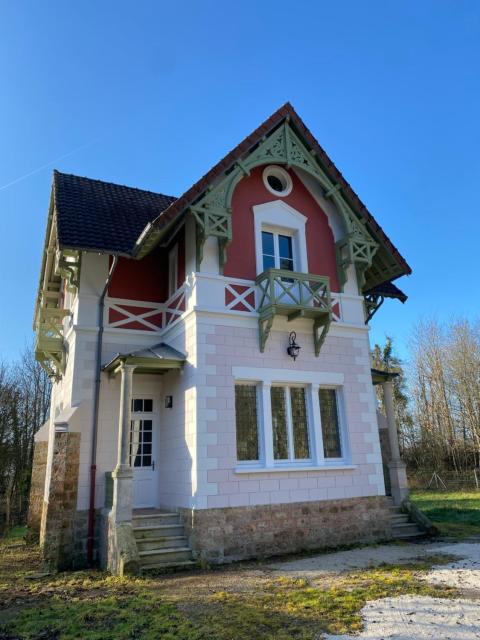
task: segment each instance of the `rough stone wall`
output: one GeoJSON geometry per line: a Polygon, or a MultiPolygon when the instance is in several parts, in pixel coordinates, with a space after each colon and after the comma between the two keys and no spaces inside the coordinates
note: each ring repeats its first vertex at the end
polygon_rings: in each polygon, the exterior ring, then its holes
{"type": "Polygon", "coordinates": [[[220,563],[255,557],[264,557],[307,550],[326,548],[347,544],[391,539],[391,528],[387,499],[381,495],[361,498],[304,502],[244,507],[194,510],[180,510],[192,550],[199,558],[207,562],[220,563]]]}
{"type": "Polygon", "coordinates": [[[58,569],[70,568],[74,557],[76,509],[78,482],[78,474],[80,443],[80,433],[56,432],[54,436],[53,453],[48,499],[44,501],[40,534],[40,541],[45,566],[53,570],[58,569]]]}
{"type": "Polygon", "coordinates": [[[31,541],[38,540],[40,532],[43,505],[48,446],[48,441],[42,441],[35,444],[29,501],[29,507],[27,523],[28,527],[28,536],[31,541]]]}

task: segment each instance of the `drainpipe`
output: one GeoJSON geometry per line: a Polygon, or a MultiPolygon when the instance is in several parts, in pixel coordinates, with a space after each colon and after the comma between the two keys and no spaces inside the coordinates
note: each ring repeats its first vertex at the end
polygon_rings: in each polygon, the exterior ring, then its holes
{"type": "Polygon", "coordinates": [[[88,521],[87,556],[87,561],[90,567],[93,563],[94,530],[95,518],[95,495],[96,473],[97,442],[98,428],[98,420],[100,389],[101,375],[101,358],[103,341],[104,325],[104,317],[105,297],[110,283],[118,262],[118,257],[114,256],[104,287],[99,299],[98,308],[98,331],[95,370],[96,376],[94,390],[94,402],[90,474],[90,491],[88,521]]]}

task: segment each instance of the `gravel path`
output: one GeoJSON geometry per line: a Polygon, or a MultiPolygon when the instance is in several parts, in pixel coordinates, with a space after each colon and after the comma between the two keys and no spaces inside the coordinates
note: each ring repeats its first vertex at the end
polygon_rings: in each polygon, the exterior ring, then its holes
{"type": "Polygon", "coordinates": [[[399,563],[434,554],[445,554],[458,556],[458,560],[449,564],[436,566],[425,577],[431,583],[453,586],[461,590],[466,596],[455,600],[417,596],[403,596],[370,602],[361,610],[366,629],[357,636],[344,635],[340,636],[326,635],[324,640],[350,640],[354,637],[360,640],[424,640],[433,638],[437,640],[480,640],[480,543],[428,544],[382,545],[323,555],[270,565],[269,568],[282,574],[314,580],[326,575],[385,563],[399,563]]]}

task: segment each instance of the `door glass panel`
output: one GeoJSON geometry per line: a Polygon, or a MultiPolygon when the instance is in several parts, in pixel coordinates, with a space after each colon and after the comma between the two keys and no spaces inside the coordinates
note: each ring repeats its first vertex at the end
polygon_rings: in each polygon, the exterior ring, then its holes
{"type": "Polygon", "coordinates": [[[143,411],[146,412],[152,412],[153,410],[153,400],[151,399],[144,399],[143,404],[144,402],[143,411]]]}
{"type": "Polygon", "coordinates": [[[292,387],[290,390],[292,417],[292,422],[294,446],[294,459],[306,459],[310,458],[307,415],[305,396],[305,389],[301,387],[292,387]]]}
{"type": "Polygon", "coordinates": [[[147,467],[151,466],[152,462],[151,454],[152,450],[152,434],[153,424],[152,420],[131,420],[130,437],[130,465],[134,467],[147,467]]]}
{"type": "Polygon", "coordinates": [[[272,418],[273,440],[274,458],[278,460],[285,460],[289,458],[288,451],[287,418],[286,412],[285,391],[284,387],[271,387],[271,402],[272,418]]]}
{"type": "Polygon", "coordinates": [[[130,409],[134,412],[143,412],[143,399],[133,399],[132,402],[132,409],[130,409]]]}

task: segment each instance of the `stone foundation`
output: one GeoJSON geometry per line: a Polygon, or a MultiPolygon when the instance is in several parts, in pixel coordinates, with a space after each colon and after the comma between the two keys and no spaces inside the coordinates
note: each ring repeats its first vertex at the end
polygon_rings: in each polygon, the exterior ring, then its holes
{"type": "Polygon", "coordinates": [[[31,479],[31,483],[29,499],[29,508],[27,521],[28,529],[28,539],[33,542],[38,541],[40,533],[43,505],[48,447],[48,442],[44,441],[40,441],[35,444],[31,479]]]}
{"type": "Polygon", "coordinates": [[[72,567],[75,554],[75,532],[78,527],[76,505],[77,499],[80,443],[80,433],[56,432],[55,436],[48,500],[44,501],[42,515],[40,533],[40,542],[45,568],[49,570],[60,570],[72,567]]]}
{"type": "Polygon", "coordinates": [[[186,533],[195,555],[202,560],[215,563],[227,562],[249,558],[270,556],[356,543],[373,542],[391,538],[391,528],[387,498],[383,496],[336,500],[304,502],[273,505],[194,510],[180,509],[186,533]]]}

